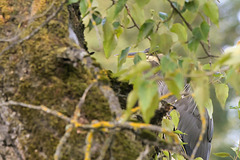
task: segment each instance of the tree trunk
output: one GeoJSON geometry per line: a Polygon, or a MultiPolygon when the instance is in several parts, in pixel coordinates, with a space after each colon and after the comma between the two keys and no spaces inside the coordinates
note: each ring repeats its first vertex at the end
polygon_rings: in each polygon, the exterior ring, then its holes
{"type": "MultiPolygon", "coordinates": [[[[80,15],[76,14],[69,17],[69,12],[77,13],[73,5],[68,8],[64,1],[42,0],[1,0],[0,5],[2,13],[0,19],[1,40],[0,47],[2,50],[0,56],[0,86],[1,102],[15,101],[34,105],[45,106],[52,110],[57,111],[70,118],[73,117],[74,112],[86,88],[91,84],[95,84],[86,95],[86,99],[81,107],[81,114],[77,120],[82,123],[90,123],[94,120],[103,121],[108,121],[119,116],[121,111],[118,99],[110,87],[110,81],[105,71],[101,69],[97,63],[89,56],[83,34],[83,30],[78,31],[77,35],[81,47],[78,46],[69,39],[68,27],[69,23],[76,24],[78,29],[84,28],[79,18],[77,23],[73,17],[80,15]]],[[[65,128],[68,123],[59,117],[47,113],[42,110],[37,110],[16,105],[2,105],[0,108],[0,159],[28,159],[33,160],[52,159],[60,140],[65,133],[65,128]]],[[[111,147],[107,148],[104,159],[114,158],[118,160],[130,159],[136,159],[143,149],[142,142],[135,140],[135,136],[130,131],[112,132],[108,132],[96,131],[93,135],[93,143],[91,149],[91,158],[96,159],[102,152],[103,146],[107,146],[105,142],[111,138],[111,147]]],[[[87,131],[74,128],[72,132],[61,150],[61,159],[67,160],[84,159],[87,131]]]]}

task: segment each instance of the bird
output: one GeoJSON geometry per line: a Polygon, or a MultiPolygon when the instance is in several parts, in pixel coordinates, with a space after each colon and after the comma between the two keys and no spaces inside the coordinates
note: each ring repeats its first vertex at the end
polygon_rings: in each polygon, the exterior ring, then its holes
{"type": "MultiPolygon", "coordinates": [[[[202,127],[202,123],[200,118],[200,114],[196,103],[191,95],[191,89],[190,84],[186,83],[184,87],[184,89],[183,93],[190,93],[186,96],[182,95],[180,99],[179,99],[173,95],[168,97],[165,101],[170,104],[173,104],[176,109],[179,113],[180,114],[179,123],[177,129],[184,133],[186,133],[179,136],[184,143],[183,148],[183,152],[184,152],[190,157],[199,139],[199,136],[201,132],[202,127]]],[[[195,155],[195,158],[200,157],[204,160],[209,160],[211,148],[211,143],[213,135],[213,121],[212,117],[211,119],[206,109],[205,113],[206,125],[206,129],[199,147],[195,155]]],[[[161,60],[162,54],[149,54],[149,49],[146,49],[140,53],[145,53],[149,56],[147,56],[148,60],[152,65],[152,67],[159,65],[161,60]]],[[[157,83],[158,85],[158,89],[159,97],[166,95],[170,92],[167,85],[166,84],[163,80],[158,80],[157,83]]],[[[127,55],[132,56],[139,52],[132,52],[127,55]]],[[[158,73],[158,76],[162,76],[161,73],[158,73]]]]}
{"type": "MultiPolygon", "coordinates": [[[[186,134],[181,135],[181,140],[187,144],[183,144],[184,150],[188,156],[192,156],[191,155],[198,141],[200,133],[202,128],[202,124],[199,111],[193,97],[189,96],[183,96],[179,99],[178,99],[174,96],[171,96],[165,100],[170,104],[174,104],[175,109],[180,113],[179,123],[177,129],[186,134]]],[[[206,130],[203,136],[203,138],[199,147],[195,155],[195,157],[200,157],[204,159],[202,160],[209,160],[210,153],[211,149],[211,143],[213,135],[213,121],[212,117],[211,119],[206,109],[205,116],[205,118],[207,123],[206,130]]],[[[159,81],[158,84],[159,95],[161,96],[166,94],[170,92],[169,91],[166,84],[162,81],[159,81]]],[[[190,93],[191,89],[189,84],[186,84],[184,88],[184,93],[190,93]]]]}

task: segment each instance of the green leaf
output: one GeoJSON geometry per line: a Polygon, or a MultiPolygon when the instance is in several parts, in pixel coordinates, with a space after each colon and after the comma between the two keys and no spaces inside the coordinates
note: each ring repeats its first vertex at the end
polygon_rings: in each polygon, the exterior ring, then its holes
{"type": "Polygon", "coordinates": [[[139,6],[139,7],[143,8],[146,4],[148,4],[150,0],[135,0],[135,1],[139,6]]]}
{"type": "Polygon", "coordinates": [[[179,5],[180,4],[175,1],[179,1],[177,0],[174,1],[176,2],[172,2],[172,3],[175,8],[180,11],[181,10],[181,6],[179,5]]]}
{"type": "MultiPolygon", "coordinates": [[[[97,11],[94,11],[92,15],[92,19],[95,21],[96,25],[97,25],[101,24],[102,20],[101,15],[101,13],[97,11]]],[[[93,27],[92,21],[90,18],[89,23],[87,27],[89,28],[89,31],[91,31],[93,27]]]]}
{"type": "Polygon", "coordinates": [[[80,11],[83,17],[84,17],[88,9],[88,4],[86,0],[81,0],[80,3],[80,11]]]}
{"type": "Polygon", "coordinates": [[[127,102],[127,109],[129,110],[133,109],[132,108],[136,103],[138,99],[138,96],[136,90],[132,90],[128,95],[127,102]]]}
{"type": "Polygon", "coordinates": [[[194,37],[190,39],[188,43],[188,47],[190,50],[195,52],[197,49],[200,43],[200,41],[194,37]]]}
{"type": "Polygon", "coordinates": [[[183,7],[185,3],[185,0],[172,0],[173,2],[177,2],[177,4],[181,7],[183,7]]]}
{"type": "Polygon", "coordinates": [[[126,59],[128,55],[128,53],[130,49],[130,47],[128,47],[123,50],[121,52],[120,56],[118,56],[118,70],[120,70],[122,66],[126,61],[126,59]]]}
{"type": "Polygon", "coordinates": [[[195,27],[197,28],[194,28],[192,32],[194,37],[198,40],[200,40],[204,37],[202,37],[201,29],[199,27],[195,27]]]}
{"type": "Polygon", "coordinates": [[[177,64],[172,61],[169,56],[165,56],[161,58],[161,65],[160,63],[162,70],[163,73],[172,72],[177,68],[177,64]]]}
{"type": "Polygon", "coordinates": [[[216,96],[221,105],[221,106],[224,110],[225,107],[225,104],[228,97],[229,88],[228,85],[224,84],[215,84],[214,87],[215,85],[215,90],[216,96]]]}
{"type": "Polygon", "coordinates": [[[143,117],[144,121],[147,123],[149,123],[151,118],[154,116],[155,111],[158,107],[158,87],[156,82],[155,81],[145,80],[137,79],[137,87],[139,99],[139,102],[143,117]]]}
{"type": "Polygon", "coordinates": [[[109,58],[111,54],[116,47],[117,43],[116,42],[114,31],[112,24],[106,19],[106,20],[103,26],[103,33],[104,31],[103,39],[104,37],[103,45],[106,58],[109,58]]]}
{"type": "Polygon", "coordinates": [[[116,6],[115,11],[113,15],[113,19],[115,19],[118,14],[120,13],[127,1],[128,0],[118,0],[116,4],[116,6]]]}
{"type": "Polygon", "coordinates": [[[119,79],[120,81],[123,80],[129,80],[139,74],[139,76],[143,75],[143,72],[151,68],[151,64],[148,62],[144,61],[140,61],[140,62],[136,64],[136,65],[131,68],[127,70],[129,72],[124,72],[122,75],[121,73],[119,79]]]}
{"type": "Polygon", "coordinates": [[[151,39],[152,39],[150,43],[151,43],[150,51],[151,50],[157,51],[156,50],[161,53],[165,54],[169,53],[170,50],[173,44],[173,42],[172,35],[167,33],[164,33],[160,35],[156,33],[155,33],[151,35],[151,39]]]}
{"type": "Polygon", "coordinates": [[[115,36],[116,34],[117,38],[119,38],[123,31],[123,30],[119,22],[114,22],[113,25],[115,32],[115,36]]]}
{"type": "Polygon", "coordinates": [[[200,157],[198,157],[193,160],[204,160],[200,157]]]}
{"type": "Polygon", "coordinates": [[[234,106],[236,107],[230,106],[229,110],[230,109],[240,109],[240,106],[234,106]]]}
{"type": "Polygon", "coordinates": [[[168,160],[169,158],[169,154],[170,152],[166,150],[161,151],[163,152],[163,153],[167,158],[168,160]]]}
{"type": "Polygon", "coordinates": [[[138,99],[137,91],[136,90],[132,90],[128,95],[127,100],[127,107],[121,119],[121,122],[124,122],[128,120],[132,113],[131,110],[136,104],[138,99]]]}
{"type": "Polygon", "coordinates": [[[172,121],[173,123],[175,128],[179,127],[178,126],[180,115],[178,111],[176,110],[172,110],[170,113],[171,119],[172,117],[172,121]]]}
{"type": "Polygon", "coordinates": [[[143,9],[138,6],[140,5],[134,4],[132,6],[131,14],[137,25],[140,26],[144,23],[145,19],[144,9],[143,9]]]}
{"type": "Polygon", "coordinates": [[[209,99],[205,105],[206,108],[208,112],[210,118],[212,119],[213,110],[213,106],[212,101],[209,97],[209,99]]]}
{"type": "Polygon", "coordinates": [[[204,72],[200,71],[193,71],[191,74],[192,78],[191,85],[193,89],[194,96],[193,96],[195,100],[198,107],[200,113],[202,114],[205,106],[206,104],[209,100],[209,80],[207,76],[206,76],[204,72]]]}
{"type": "Polygon", "coordinates": [[[225,54],[222,55],[216,63],[216,65],[226,65],[235,66],[239,66],[240,62],[240,45],[236,45],[238,46],[229,47],[225,50],[225,54]]]}
{"type": "Polygon", "coordinates": [[[185,18],[187,22],[191,24],[192,22],[193,24],[193,21],[197,18],[198,14],[198,12],[192,12],[188,10],[187,10],[182,14],[184,18],[185,18]]]}
{"type": "Polygon", "coordinates": [[[210,27],[207,22],[203,21],[205,22],[202,22],[200,27],[201,27],[202,38],[200,39],[202,40],[206,42],[207,42],[209,32],[210,28],[210,27]]]}
{"type": "Polygon", "coordinates": [[[240,84],[239,86],[240,82],[240,75],[238,69],[230,68],[228,72],[227,73],[227,82],[233,87],[237,94],[240,94],[240,84]]]}
{"type": "Polygon", "coordinates": [[[231,54],[224,54],[220,57],[219,58],[214,64],[213,67],[215,69],[221,68],[220,67],[226,63],[228,63],[228,62],[231,58],[231,54]]]}
{"type": "Polygon", "coordinates": [[[166,82],[167,85],[169,90],[178,98],[180,98],[180,93],[183,89],[184,85],[184,78],[181,73],[178,73],[174,72],[172,73],[167,73],[165,77],[167,79],[166,82]]]}
{"type": "Polygon", "coordinates": [[[219,21],[219,11],[217,6],[216,3],[215,3],[212,1],[208,1],[204,4],[203,9],[203,13],[204,11],[205,15],[209,17],[214,24],[218,25],[219,21]]]}
{"type": "Polygon", "coordinates": [[[204,21],[205,22],[202,22],[200,27],[198,27],[194,28],[192,32],[195,39],[200,40],[198,41],[202,40],[206,42],[207,42],[208,35],[209,31],[210,28],[208,24],[204,21]]]}
{"type": "Polygon", "coordinates": [[[172,121],[168,119],[163,119],[162,122],[162,128],[163,128],[169,131],[173,131],[174,127],[174,125],[172,121]]]}
{"type": "Polygon", "coordinates": [[[79,0],[68,0],[68,4],[70,4],[79,2],[79,0]]]}
{"type": "Polygon", "coordinates": [[[237,157],[240,158],[240,152],[239,147],[234,147],[232,148],[231,148],[236,154],[237,157]]]}
{"type": "Polygon", "coordinates": [[[113,23],[114,30],[115,29],[116,29],[120,26],[120,22],[117,22],[117,21],[113,23]]]}
{"type": "Polygon", "coordinates": [[[137,41],[138,43],[143,40],[143,39],[147,37],[153,32],[153,28],[155,23],[152,19],[147,19],[149,20],[146,20],[142,26],[140,28],[137,41]]]}
{"type": "Polygon", "coordinates": [[[179,134],[187,135],[185,134],[187,133],[183,133],[183,132],[179,130],[175,130],[174,133],[179,134]]]}
{"type": "Polygon", "coordinates": [[[159,12],[159,16],[162,21],[164,21],[168,18],[168,14],[164,12],[159,12]]]}
{"type": "Polygon", "coordinates": [[[212,153],[215,155],[219,157],[223,157],[222,158],[226,157],[230,157],[230,154],[225,152],[220,152],[216,153],[212,153]]]}
{"type": "Polygon", "coordinates": [[[174,159],[179,160],[185,160],[185,159],[182,155],[178,154],[174,154],[173,157],[174,159]]]}
{"type": "Polygon", "coordinates": [[[133,61],[135,65],[141,61],[142,61],[142,59],[140,55],[139,54],[135,54],[134,57],[133,61]]]}
{"type": "Polygon", "coordinates": [[[127,0],[118,0],[116,4],[115,4],[107,10],[107,19],[110,21],[108,22],[113,22],[122,10],[123,9],[125,4],[126,4],[127,0]]]}
{"type": "Polygon", "coordinates": [[[181,43],[185,43],[187,40],[187,33],[186,29],[183,25],[179,23],[175,23],[175,25],[174,23],[171,29],[171,32],[173,32],[177,34],[178,36],[178,38],[181,43]]]}
{"type": "Polygon", "coordinates": [[[124,10],[123,17],[121,21],[121,24],[127,28],[127,26],[130,22],[130,19],[126,10],[124,10]]]}
{"type": "Polygon", "coordinates": [[[192,12],[197,12],[198,11],[199,3],[198,1],[194,0],[195,1],[186,2],[185,5],[186,9],[187,9],[192,12]]]}
{"type": "MultiPolygon", "coordinates": [[[[238,116],[240,120],[240,110],[238,110],[238,116]]],[[[239,158],[240,156],[240,151],[239,153],[239,158]]]]}
{"type": "Polygon", "coordinates": [[[208,71],[212,69],[211,65],[208,63],[206,64],[204,64],[202,68],[204,69],[202,70],[208,70],[208,71]]]}

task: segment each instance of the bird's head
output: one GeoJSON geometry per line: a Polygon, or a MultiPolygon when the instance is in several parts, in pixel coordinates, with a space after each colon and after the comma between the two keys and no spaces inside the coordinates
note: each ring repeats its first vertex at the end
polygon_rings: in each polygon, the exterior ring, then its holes
{"type": "Polygon", "coordinates": [[[150,49],[151,48],[148,48],[143,51],[136,52],[132,52],[128,53],[128,57],[133,57],[137,54],[139,53],[143,53],[147,55],[146,56],[147,61],[148,61],[154,66],[159,65],[160,63],[160,61],[163,56],[163,54],[155,52],[151,52],[150,49]]]}

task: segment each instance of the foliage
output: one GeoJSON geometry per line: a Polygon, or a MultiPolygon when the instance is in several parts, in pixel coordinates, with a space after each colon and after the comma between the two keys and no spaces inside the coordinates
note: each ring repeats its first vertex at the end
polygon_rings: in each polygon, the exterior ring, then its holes
{"type": "MultiPolygon", "coordinates": [[[[222,152],[214,153],[215,156],[223,158],[228,157],[229,157],[233,160],[239,159],[240,157],[240,147],[239,146],[237,147],[231,148],[234,152],[235,153],[234,157],[232,156],[231,155],[231,154],[224,152],[222,152]]],[[[239,143],[240,145],[240,142],[239,143]]]]}
{"type": "MultiPolygon", "coordinates": [[[[211,117],[213,110],[212,101],[210,97],[209,90],[210,86],[214,86],[216,95],[223,109],[228,98],[229,86],[233,87],[238,95],[240,92],[239,86],[240,80],[239,68],[240,64],[240,46],[236,46],[228,49],[224,54],[220,55],[220,49],[218,55],[213,55],[211,52],[209,37],[212,25],[219,25],[219,13],[217,5],[214,0],[163,0],[156,2],[156,5],[163,5],[167,6],[167,11],[157,10],[152,9],[149,11],[145,9],[151,1],[149,0],[112,0],[112,5],[104,12],[100,12],[97,5],[93,6],[95,0],[80,0],[80,8],[84,16],[89,19],[89,30],[95,27],[101,29],[102,26],[103,35],[96,28],[96,32],[103,37],[103,47],[105,55],[108,59],[112,55],[122,34],[128,33],[132,30],[137,29],[138,33],[134,35],[136,38],[135,43],[119,52],[118,63],[118,71],[115,75],[119,80],[128,81],[133,85],[133,89],[128,98],[126,114],[131,114],[131,110],[138,99],[142,117],[147,124],[153,115],[158,106],[159,98],[156,80],[151,78],[159,71],[163,74],[162,78],[167,84],[169,89],[176,97],[180,97],[186,80],[190,83],[193,90],[193,96],[202,114],[205,107],[206,107],[211,117]],[[122,66],[126,61],[130,47],[137,47],[143,40],[148,40],[150,48],[148,54],[162,53],[161,65],[153,68],[146,60],[149,57],[139,52],[134,55],[134,65],[122,70],[122,66]]],[[[176,127],[178,123],[178,114],[172,111],[172,123],[176,127]]]]}

